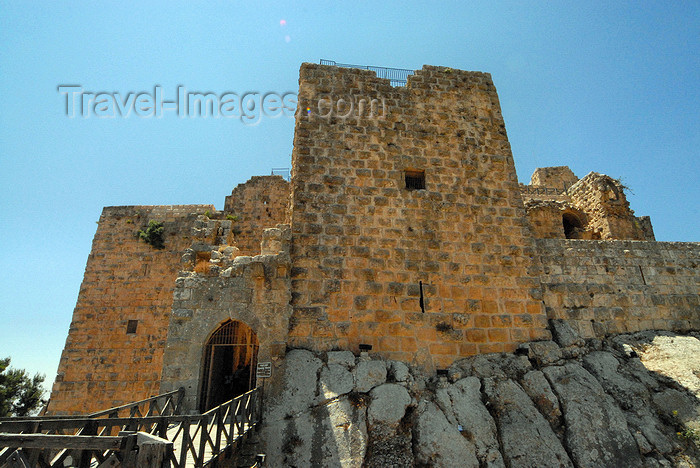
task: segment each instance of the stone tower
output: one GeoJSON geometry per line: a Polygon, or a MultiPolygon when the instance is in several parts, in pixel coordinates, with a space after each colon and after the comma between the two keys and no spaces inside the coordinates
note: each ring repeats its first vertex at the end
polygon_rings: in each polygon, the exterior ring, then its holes
{"type": "Polygon", "coordinates": [[[299,101],[292,166],[292,306],[290,344],[315,349],[358,349],[359,344],[369,344],[377,354],[430,368],[446,366],[457,357],[486,352],[510,351],[519,342],[548,335],[534,257],[534,242],[528,227],[497,94],[489,74],[426,66],[409,78],[407,87],[394,87],[370,71],[305,64],[301,67],[299,101]]]}

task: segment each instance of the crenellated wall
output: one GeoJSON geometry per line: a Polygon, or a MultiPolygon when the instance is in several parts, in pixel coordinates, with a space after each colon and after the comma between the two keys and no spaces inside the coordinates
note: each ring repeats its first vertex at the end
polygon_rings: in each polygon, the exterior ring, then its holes
{"type": "Polygon", "coordinates": [[[700,330],[700,243],[629,241],[595,241],[540,239],[537,243],[543,269],[542,279],[543,293],[548,317],[566,319],[585,337],[602,337],[608,334],[649,330],[664,330],[677,331],[700,330]]]}

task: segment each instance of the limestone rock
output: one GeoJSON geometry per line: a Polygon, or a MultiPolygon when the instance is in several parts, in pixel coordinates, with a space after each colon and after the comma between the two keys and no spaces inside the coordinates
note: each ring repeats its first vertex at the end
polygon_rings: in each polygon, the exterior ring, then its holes
{"type": "Polygon", "coordinates": [[[408,367],[405,363],[398,361],[391,361],[389,366],[390,376],[394,381],[399,382],[408,382],[410,376],[410,372],[408,367]]]}
{"type": "Polygon", "coordinates": [[[311,406],[315,398],[316,392],[316,386],[312,382],[316,380],[317,372],[321,368],[322,364],[321,360],[317,358],[309,351],[301,349],[290,350],[286,357],[285,380],[285,390],[280,401],[288,411],[288,414],[299,411],[307,407],[311,406]],[[310,382],[310,377],[314,380],[310,382]]]}
{"type": "Polygon", "coordinates": [[[371,427],[377,424],[389,426],[396,426],[404,416],[407,408],[411,402],[411,398],[405,387],[397,384],[382,384],[372,389],[370,393],[372,400],[369,406],[367,414],[368,421],[371,427]]]}
{"type": "Polygon", "coordinates": [[[457,467],[470,468],[479,468],[479,463],[475,455],[475,446],[460,434],[455,426],[450,425],[445,416],[435,404],[426,400],[421,400],[416,411],[414,426],[414,452],[417,463],[425,466],[451,468],[457,467]]]}
{"type": "Polygon", "coordinates": [[[346,394],[352,391],[354,387],[354,379],[352,373],[344,366],[337,364],[330,364],[322,367],[319,378],[319,398],[324,399],[330,399],[335,398],[340,395],[346,394]]]}
{"type": "Polygon", "coordinates": [[[584,340],[579,335],[565,320],[559,319],[553,319],[549,321],[554,341],[562,347],[576,346],[581,347],[585,345],[584,340]]]}
{"type": "Polygon", "coordinates": [[[310,466],[312,458],[311,447],[313,442],[314,428],[314,422],[310,411],[305,410],[290,418],[284,419],[269,427],[269,431],[263,435],[267,441],[267,452],[271,454],[270,458],[266,460],[268,464],[274,464],[278,466],[310,466]]]}
{"type": "Polygon", "coordinates": [[[615,466],[636,467],[643,465],[635,440],[630,433],[623,413],[606,394],[598,381],[580,365],[576,363],[570,363],[563,366],[546,367],[543,371],[559,398],[566,427],[566,442],[575,463],[580,466],[615,466]]]}
{"type": "Polygon", "coordinates": [[[675,389],[666,389],[665,391],[653,394],[653,402],[660,413],[664,414],[667,419],[677,421],[689,428],[700,431],[700,406],[695,398],[689,394],[675,389]]]}
{"type": "Polygon", "coordinates": [[[541,371],[535,370],[526,374],[521,381],[522,388],[528,395],[542,415],[544,416],[553,428],[560,428],[562,424],[562,415],[558,399],[553,392],[549,383],[541,371]]]}
{"type": "Polygon", "coordinates": [[[499,448],[495,422],[481,400],[481,381],[475,377],[468,377],[458,381],[446,388],[436,390],[436,400],[450,423],[453,425],[462,427],[462,435],[474,442],[478,459],[484,466],[495,467],[505,467],[499,448]]]}
{"type": "Polygon", "coordinates": [[[367,433],[364,407],[357,407],[345,396],[327,404],[308,409],[280,421],[275,425],[270,427],[264,436],[267,442],[267,466],[300,466],[349,467],[357,468],[361,467],[367,445],[367,433]]]}
{"type": "Polygon", "coordinates": [[[619,371],[620,362],[610,353],[603,351],[596,351],[587,355],[583,360],[583,364],[586,370],[596,377],[608,394],[614,397],[620,406],[624,409],[630,408],[634,406],[644,406],[648,401],[648,393],[642,385],[635,381],[626,379],[619,371]]]}
{"type": "Polygon", "coordinates": [[[496,419],[502,444],[502,452],[508,466],[512,468],[526,467],[530,468],[549,467],[570,467],[574,466],[567,453],[545,419],[537,410],[527,395],[515,382],[508,380],[484,379],[484,389],[496,419]]]}
{"type": "Polygon", "coordinates": [[[527,357],[509,354],[489,354],[485,355],[478,355],[459,360],[454,363],[449,370],[449,374],[452,380],[456,381],[463,376],[472,375],[481,378],[486,378],[493,377],[504,378],[508,377],[517,379],[531,369],[532,367],[527,357]]]}
{"type": "Polygon", "coordinates": [[[700,352],[700,339],[695,336],[680,336],[673,333],[659,333],[640,353],[641,359],[649,370],[659,373],[674,380],[693,393],[700,399],[700,352]]]}
{"type": "Polygon", "coordinates": [[[321,440],[317,432],[314,436],[314,442],[312,446],[312,454],[319,453],[323,455],[318,458],[319,466],[332,467],[330,466],[355,467],[360,468],[367,448],[368,438],[365,412],[364,407],[355,405],[346,397],[342,397],[337,400],[329,403],[325,408],[321,407],[317,410],[318,414],[317,420],[323,420],[323,431],[327,435],[325,440],[321,440]]]}
{"type": "Polygon", "coordinates": [[[538,342],[534,342],[526,343],[520,346],[520,349],[526,349],[528,358],[532,361],[539,367],[555,364],[559,363],[563,357],[561,349],[554,341],[542,341],[538,342]]]}
{"type": "Polygon", "coordinates": [[[356,366],[353,372],[355,377],[355,390],[359,392],[369,392],[374,387],[384,383],[386,381],[387,371],[386,363],[384,361],[376,360],[367,360],[365,361],[360,361],[356,366]]]}
{"type": "Polygon", "coordinates": [[[613,355],[607,352],[597,351],[586,356],[583,361],[584,367],[597,378],[606,392],[614,398],[622,409],[627,411],[626,415],[628,422],[633,429],[645,437],[640,445],[640,438],[633,434],[637,440],[639,448],[643,453],[645,442],[650,443],[660,454],[669,453],[674,449],[674,445],[664,434],[664,429],[660,421],[653,416],[649,408],[651,400],[648,390],[640,383],[633,378],[627,378],[627,372],[620,368],[620,363],[613,355]]]}
{"type": "Polygon", "coordinates": [[[355,358],[354,354],[350,351],[329,351],[327,354],[327,362],[329,365],[334,364],[341,365],[349,369],[353,368],[355,365],[355,358]]]}
{"type": "Polygon", "coordinates": [[[413,466],[412,435],[410,426],[400,424],[412,399],[404,386],[397,384],[389,383],[375,387],[370,393],[372,400],[367,411],[367,419],[369,424],[370,434],[368,453],[364,466],[382,468],[388,466],[413,466]]]}

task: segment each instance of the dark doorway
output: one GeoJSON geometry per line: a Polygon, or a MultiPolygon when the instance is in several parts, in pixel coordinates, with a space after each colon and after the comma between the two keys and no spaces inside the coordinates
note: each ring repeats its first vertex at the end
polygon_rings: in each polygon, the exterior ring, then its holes
{"type": "Polygon", "coordinates": [[[581,222],[578,217],[570,213],[564,213],[562,219],[565,236],[568,239],[580,239],[583,230],[583,226],[581,222]]]}
{"type": "Polygon", "coordinates": [[[230,320],[220,326],[209,338],[204,348],[204,363],[202,377],[202,387],[200,401],[200,411],[206,411],[254,388],[255,384],[255,367],[257,363],[258,340],[252,329],[242,322],[230,320]]]}

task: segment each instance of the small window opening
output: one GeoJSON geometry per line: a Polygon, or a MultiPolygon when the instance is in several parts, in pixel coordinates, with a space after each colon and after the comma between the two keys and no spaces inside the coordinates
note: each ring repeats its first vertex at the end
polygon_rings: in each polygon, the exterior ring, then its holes
{"type": "Polygon", "coordinates": [[[425,171],[421,170],[405,170],[405,182],[407,190],[421,190],[425,189],[425,171]]]}
{"type": "Polygon", "coordinates": [[[576,216],[569,213],[564,213],[562,219],[565,236],[568,239],[577,239],[581,238],[581,233],[583,230],[583,226],[580,220],[576,216]]]}
{"type": "Polygon", "coordinates": [[[126,333],[129,334],[135,334],[137,329],[138,324],[138,320],[128,320],[127,325],[126,333]]]}

